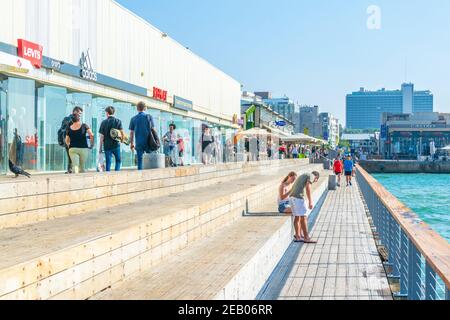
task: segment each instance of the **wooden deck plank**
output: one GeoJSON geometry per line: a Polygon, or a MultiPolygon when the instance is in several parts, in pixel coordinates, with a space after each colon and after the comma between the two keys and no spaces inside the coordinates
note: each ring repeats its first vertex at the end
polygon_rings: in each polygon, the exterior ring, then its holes
{"type": "MultiPolygon", "coordinates": [[[[393,299],[382,263],[379,256],[361,196],[356,182],[353,187],[343,188],[329,192],[317,218],[311,235],[318,241],[317,245],[292,245],[300,247],[298,256],[293,258],[291,263],[299,266],[295,270],[295,277],[281,279],[278,299],[287,300],[287,299],[300,300],[308,299],[315,300],[376,300],[393,299]],[[300,282],[302,287],[297,288],[300,282]]],[[[271,284],[275,289],[278,284],[271,284]]]]}

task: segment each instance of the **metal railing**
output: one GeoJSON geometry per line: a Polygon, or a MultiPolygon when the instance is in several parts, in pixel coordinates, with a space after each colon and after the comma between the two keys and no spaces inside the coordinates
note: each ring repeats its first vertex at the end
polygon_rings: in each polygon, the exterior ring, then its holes
{"type": "Polygon", "coordinates": [[[450,300],[449,282],[450,276],[450,247],[447,241],[440,236],[427,225],[419,219],[417,215],[404,205],[362,168],[358,166],[357,173],[357,180],[371,216],[380,244],[386,249],[388,261],[386,263],[392,271],[388,278],[398,279],[400,285],[399,292],[395,293],[396,297],[412,300],[450,300]]]}

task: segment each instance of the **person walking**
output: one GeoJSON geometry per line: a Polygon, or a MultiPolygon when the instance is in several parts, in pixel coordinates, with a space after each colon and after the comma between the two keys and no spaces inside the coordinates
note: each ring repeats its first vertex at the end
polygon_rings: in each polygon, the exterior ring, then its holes
{"type": "Polygon", "coordinates": [[[102,122],[99,131],[100,137],[99,154],[102,154],[104,149],[105,158],[106,166],[106,173],[111,171],[112,158],[114,155],[115,163],[115,171],[121,171],[121,150],[120,143],[124,141],[125,135],[122,124],[121,120],[114,117],[115,113],[115,107],[110,106],[105,109],[107,119],[102,122]],[[120,142],[112,138],[111,133],[113,129],[120,131],[121,135],[120,142]]]}
{"type": "Polygon", "coordinates": [[[290,193],[290,204],[292,209],[292,213],[294,217],[295,237],[294,242],[303,242],[309,244],[315,244],[316,242],[310,238],[308,230],[308,215],[314,208],[311,191],[311,185],[319,180],[320,176],[319,172],[315,171],[310,174],[309,172],[298,177],[290,193]],[[306,204],[306,198],[308,201],[308,207],[306,204]]]}
{"type": "Polygon", "coordinates": [[[169,131],[163,136],[164,150],[165,154],[169,161],[169,166],[174,167],[178,166],[177,165],[176,155],[177,151],[177,136],[175,132],[176,128],[176,124],[170,124],[169,129],[169,131]]]}
{"type": "Polygon", "coordinates": [[[184,140],[180,134],[178,134],[177,137],[178,156],[179,160],[179,164],[180,166],[184,166],[184,162],[183,158],[184,158],[185,147],[184,140]]]}
{"type": "Polygon", "coordinates": [[[335,174],[337,177],[338,183],[337,181],[337,186],[340,187],[341,185],[341,179],[343,171],[343,164],[339,155],[338,155],[335,160],[333,164],[333,170],[335,174]]]}
{"type": "Polygon", "coordinates": [[[72,168],[75,173],[82,173],[86,172],[86,168],[85,168],[89,153],[89,149],[92,149],[94,145],[94,136],[92,131],[87,124],[82,123],[81,119],[79,114],[75,114],[73,118],[73,123],[68,127],[66,135],[66,144],[69,149],[69,155],[72,161],[72,168]],[[88,146],[87,135],[89,136],[90,143],[88,146]]]}
{"type": "Polygon", "coordinates": [[[136,107],[138,114],[131,119],[129,128],[130,132],[130,146],[132,151],[136,150],[137,156],[137,166],[139,171],[143,170],[143,158],[144,154],[150,152],[148,141],[151,131],[154,127],[153,117],[145,112],[147,108],[146,104],[143,102],[139,102],[136,107]]]}
{"type": "Polygon", "coordinates": [[[286,159],[287,155],[287,148],[285,142],[283,142],[279,148],[279,156],[280,160],[282,160],[286,159]]]}
{"type": "Polygon", "coordinates": [[[292,155],[294,159],[298,159],[299,157],[299,149],[297,145],[294,145],[292,151],[292,155]]]}
{"type": "Polygon", "coordinates": [[[298,175],[294,172],[290,172],[288,176],[286,176],[282,182],[279,187],[278,206],[279,213],[282,214],[292,214],[292,210],[290,205],[289,196],[292,189],[292,187],[298,175]]]}
{"type": "Polygon", "coordinates": [[[352,186],[352,179],[354,167],[354,163],[350,154],[344,162],[344,168],[347,186],[352,186]]]}
{"type": "Polygon", "coordinates": [[[215,140],[213,134],[212,136],[211,130],[209,126],[204,126],[204,129],[200,140],[202,149],[202,161],[204,165],[209,165],[212,159],[212,157],[214,145],[215,140]]]}
{"type": "Polygon", "coordinates": [[[76,106],[73,110],[71,115],[68,116],[63,119],[60,129],[58,131],[58,142],[60,146],[64,147],[68,158],[68,162],[67,171],[66,173],[70,174],[73,170],[72,166],[73,166],[71,157],[70,156],[69,152],[70,148],[69,147],[66,143],[66,137],[68,128],[73,124],[75,116],[77,116],[81,119],[82,118],[83,110],[81,107],[76,106]]]}

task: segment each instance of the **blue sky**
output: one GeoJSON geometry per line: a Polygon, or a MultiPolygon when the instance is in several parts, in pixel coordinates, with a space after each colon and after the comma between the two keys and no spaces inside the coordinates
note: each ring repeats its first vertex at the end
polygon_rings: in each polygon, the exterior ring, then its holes
{"type": "Polygon", "coordinates": [[[254,91],[268,90],[277,95],[286,95],[302,104],[320,105],[322,111],[332,112],[345,124],[345,95],[362,87],[370,89],[398,89],[405,80],[405,65],[408,65],[407,80],[413,82],[419,90],[431,89],[435,96],[435,110],[450,113],[450,0],[442,0],[247,0],[119,0],[120,3],[241,82],[245,90],[254,91]],[[381,29],[371,30],[367,27],[368,14],[367,10],[372,4],[381,8],[381,29]]]}

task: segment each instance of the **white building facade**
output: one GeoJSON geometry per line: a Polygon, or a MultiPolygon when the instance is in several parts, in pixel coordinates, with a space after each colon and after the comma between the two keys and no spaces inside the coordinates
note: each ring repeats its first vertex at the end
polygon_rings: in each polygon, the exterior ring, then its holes
{"type": "MultiPolygon", "coordinates": [[[[19,144],[20,164],[28,170],[45,171],[63,171],[65,161],[62,148],[57,145],[57,132],[63,118],[68,115],[73,107],[80,106],[85,109],[84,120],[96,133],[104,116],[105,106],[114,106],[126,129],[139,101],[146,102],[159,130],[162,135],[171,123],[177,124],[178,131],[188,146],[185,151],[185,163],[200,162],[198,142],[205,124],[212,127],[218,141],[223,143],[232,136],[237,127],[235,121],[240,112],[240,83],[112,0],[3,0],[2,5],[2,18],[0,22],[0,173],[5,172],[8,153],[15,144],[19,144]]],[[[133,166],[131,151],[124,148],[124,166],[133,166]]],[[[89,167],[95,166],[95,151],[93,149],[89,167]]]]}

